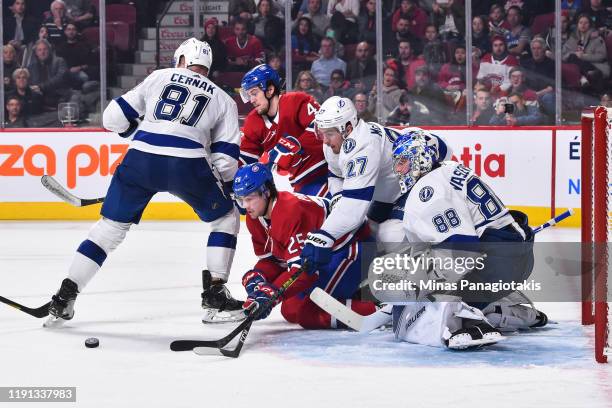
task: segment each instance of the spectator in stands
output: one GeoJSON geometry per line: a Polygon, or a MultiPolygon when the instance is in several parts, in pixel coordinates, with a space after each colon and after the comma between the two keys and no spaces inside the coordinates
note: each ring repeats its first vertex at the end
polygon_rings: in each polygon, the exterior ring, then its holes
{"type": "Polygon", "coordinates": [[[3,15],[3,44],[9,44],[14,47],[16,51],[21,51],[22,48],[31,42],[35,40],[37,31],[37,23],[33,18],[26,14],[26,0],[15,0],[11,7],[11,13],[3,15]]]}
{"type": "Polygon", "coordinates": [[[518,66],[511,68],[509,73],[510,77],[510,81],[511,85],[506,94],[517,93],[521,94],[526,104],[531,105],[539,106],[538,101],[538,97],[535,91],[527,87],[525,83],[525,79],[526,77],[524,69],[518,66]]]}
{"type": "Polygon", "coordinates": [[[415,86],[411,89],[409,91],[415,103],[418,103],[424,106],[428,110],[429,122],[431,124],[439,124],[444,122],[443,118],[448,117],[449,109],[446,103],[443,91],[435,84],[431,81],[427,66],[423,66],[416,69],[415,74],[415,86]]]}
{"type": "Polygon", "coordinates": [[[411,120],[411,116],[410,97],[407,92],[403,92],[400,96],[398,106],[394,109],[392,111],[386,119],[384,124],[387,126],[406,126],[410,125],[411,120]]]}
{"type": "Polygon", "coordinates": [[[479,57],[491,51],[491,44],[489,35],[488,26],[485,22],[485,18],[482,16],[474,16],[472,22],[472,45],[478,48],[480,51],[479,57]]]}
{"type": "Polygon", "coordinates": [[[233,30],[234,35],[227,38],[224,42],[226,48],[229,63],[227,68],[232,71],[247,71],[257,65],[262,63],[265,57],[264,50],[261,41],[256,37],[247,33],[247,26],[244,20],[238,18],[234,20],[233,30]]]}
{"type": "Polygon", "coordinates": [[[51,110],[56,110],[59,101],[69,99],[70,92],[65,85],[65,75],[67,71],[66,61],[63,58],[54,56],[51,52],[51,46],[46,40],[40,40],[35,43],[34,50],[34,55],[28,68],[32,85],[34,91],[39,91],[43,94],[45,107],[51,110]]]}
{"type": "Polygon", "coordinates": [[[563,11],[567,11],[569,14],[570,19],[573,19],[576,15],[582,8],[582,0],[562,0],[561,6],[563,11]]]}
{"type": "Polygon", "coordinates": [[[49,12],[51,4],[53,0],[27,0],[26,14],[36,21],[36,26],[39,27],[43,22],[44,18],[46,18],[45,14],[49,12]]]}
{"type": "Polygon", "coordinates": [[[299,70],[309,70],[312,64],[319,56],[318,52],[320,43],[320,39],[313,33],[311,20],[307,17],[298,18],[297,27],[291,39],[292,57],[294,65],[294,69],[299,70]]]}
{"type": "Polygon", "coordinates": [[[16,96],[20,98],[22,102],[22,110],[25,116],[29,118],[34,115],[37,115],[43,112],[43,97],[37,86],[36,91],[29,85],[30,73],[26,68],[19,68],[14,71],[12,76],[15,88],[11,96],[16,96]]]}
{"type": "Polygon", "coordinates": [[[475,125],[489,125],[492,117],[495,115],[495,111],[493,108],[492,99],[489,91],[484,90],[480,90],[475,93],[474,101],[475,103],[475,108],[471,117],[470,124],[475,125]]]}
{"type": "Polygon", "coordinates": [[[398,49],[399,43],[402,41],[409,41],[411,45],[411,48],[415,50],[415,54],[419,54],[420,39],[414,36],[410,31],[410,21],[405,17],[401,15],[396,25],[397,31],[387,30],[383,30],[383,51],[385,57],[394,56],[398,49]]]}
{"type": "Polygon", "coordinates": [[[432,8],[433,10],[432,18],[433,22],[438,28],[442,41],[449,41],[458,42],[462,41],[465,36],[465,6],[460,2],[453,0],[447,0],[449,1],[442,2],[435,1],[432,8]]]}
{"type": "Polygon", "coordinates": [[[543,117],[538,108],[533,105],[526,105],[521,93],[514,92],[510,94],[508,98],[500,98],[496,104],[496,114],[491,118],[490,125],[525,126],[536,126],[542,123],[543,117]],[[507,110],[507,105],[512,105],[511,112],[507,110]]]}
{"type": "Polygon", "coordinates": [[[224,43],[220,39],[218,31],[219,23],[216,17],[208,18],[204,25],[205,31],[201,40],[207,42],[210,46],[212,51],[213,59],[212,65],[211,65],[208,76],[214,80],[219,74],[219,72],[223,72],[227,65],[227,52],[224,43]]]}
{"type": "Polygon", "coordinates": [[[564,62],[576,64],[579,68],[582,75],[581,84],[591,92],[596,92],[603,88],[603,79],[610,77],[610,67],[607,57],[607,53],[606,46],[603,40],[591,26],[591,21],[586,13],[578,16],[576,29],[569,37],[562,47],[562,59],[564,62]]]}
{"type": "Polygon", "coordinates": [[[235,19],[240,19],[244,22],[251,21],[252,17],[256,12],[256,5],[254,0],[229,0],[228,10],[230,18],[230,23],[233,23],[235,19]]]}
{"type": "Polygon", "coordinates": [[[325,31],[330,23],[330,19],[325,12],[326,8],[323,9],[321,0],[307,0],[307,12],[302,16],[309,18],[312,24],[312,30],[314,34],[320,37],[325,37],[325,31]]]}
{"type": "Polygon", "coordinates": [[[490,81],[492,85],[491,91],[494,96],[498,96],[503,91],[507,91],[510,87],[510,81],[509,72],[511,67],[518,66],[518,60],[513,56],[508,54],[506,50],[505,38],[501,36],[495,36],[492,40],[492,52],[484,56],[481,61],[477,79],[481,79],[490,81]]]}
{"type": "Polygon", "coordinates": [[[367,122],[376,121],[376,117],[370,110],[368,104],[368,98],[366,94],[361,92],[357,92],[353,97],[353,101],[358,115],[358,118],[363,120],[367,122]]]}
{"type": "Polygon", "coordinates": [[[11,79],[11,75],[19,66],[17,62],[17,55],[14,47],[10,44],[3,45],[3,85],[5,88],[5,90],[9,90],[12,86],[11,79]]]}
{"type": "Polygon", "coordinates": [[[398,26],[397,27],[400,18],[405,18],[409,23],[409,30],[413,36],[420,39],[424,38],[426,25],[427,25],[428,19],[427,13],[419,7],[416,0],[401,0],[399,8],[393,13],[391,24],[392,31],[399,31],[398,26]]]}
{"type": "Polygon", "coordinates": [[[353,93],[351,89],[351,83],[345,79],[344,71],[337,69],[332,72],[330,78],[330,85],[325,93],[325,99],[334,96],[346,97],[351,98],[353,93]]]}
{"type": "Polygon", "coordinates": [[[66,14],[69,21],[77,26],[79,30],[86,28],[93,25],[96,11],[90,0],[63,0],[66,6],[67,11],[66,14]]]}
{"type": "Polygon", "coordinates": [[[430,74],[436,78],[443,64],[447,62],[446,46],[442,42],[438,33],[438,29],[435,25],[431,24],[426,27],[425,34],[425,38],[423,44],[423,57],[428,67],[430,74]]]}
{"type": "Polygon", "coordinates": [[[97,85],[91,84],[84,85],[91,80],[98,71],[98,67],[94,67],[90,66],[92,59],[92,49],[86,42],[78,38],[78,30],[76,25],[72,23],[68,23],[64,31],[65,41],[58,43],[56,49],[56,56],[63,58],[66,62],[68,70],[66,77],[66,84],[73,89],[78,90],[83,89],[87,90],[97,85]]]}
{"type": "MultiPolygon", "coordinates": [[[[382,98],[382,107],[380,112],[378,112],[378,116],[385,118],[389,116],[390,112],[398,105],[400,96],[401,96],[402,92],[398,85],[398,74],[392,67],[385,67],[383,74],[383,83],[382,89],[383,93],[382,98]]],[[[369,105],[372,109],[376,109],[377,93],[376,85],[374,86],[370,92],[369,99],[369,105]]]]}
{"type": "Polygon", "coordinates": [[[510,28],[509,24],[505,19],[504,11],[503,7],[498,4],[493,4],[490,9],[488,25],[489,27],[489,32],[491,36],[504,36],[510,28]]]}
{"type": "Polygon", "coordinates": [[[253,28],[253,34],[263,41],[264,47],[277,53],[284,44],[284,20],[277,16],[272,14],[272,0],[260,0],[257,6],[258,13],[253,16],[252,24],[253,28]]]}
{"type": "Polygon", "coordinates": [[[612,92],[609,91],[601,95],[600,101],[599,105],[609,108],[612,108],[612,92]]]}
{"type": "Polygon", "coordinates": [[[335,40],[328,37],[326,37],[321,40],[320,57],[313,62],[311,70],[318,83],[326,87],[330,86],[330,80],[332,71],[339,69],[346,73],[346,62],[336,56],[335,49],[335,40]]]}
{"type": "Polygon", "coordinates": [[[15,96],[11,96],[7,98],[5,106],[6,110],[6,119],[4,125],[5,128],[23,128],[27,127],[26,121],[22,111],[22,102],[19,97],[15,96]]]}
{"type": "Polygon", "coordinates": [[[314,97],[317,102],[322,103],[324,99],[323,93],[318,83],[312,74],[309,70],[305,70],[298,73],[296,77],[296,81],[294,85],[294,91],[300,91],[304,92],[314,97]]]}
{"type": "Polygon", "coordinates": [[[452,61],[446,64],[442,67],[438,76],[438,84],[441,89],[449,91],[463,91],[466,86],[466,49],[464,45],[457,45],[454,51],[452,61]]]}
{"type": "Polygon", "coordinates": [[[612,27],[612,15],[608,9],[603,5],[603,0],[584,0],[586,4],[581,11],[580,14],[586,14],[590,21],[592,28],[603,31],[612,27]]]}
{"type": "Polygon", "coordinates": [[[524,54],[528,54],[528,50],[531,37],[531,33],[529,29],[522,24],[523,17],[521,9],[517,6],[513,6],[508,9],[507,16],[507,21],[510,28],[505,35],[508,51],[509,53],[518,57],[524,54]]]}
{"type": "Polygon", "coordinates": [[[43,25],[47,28],[48,34],[48,40],[53,46],[64,40],[64,30],[66,25],[69,21],[66,15],[66,10],[65,3],[61,0],[56,0],[51,3],[50,10],[52,11],[50,16],[44,20],[43,25]]]}
{"type": "Polygon", "coordinates": [[[376,78],[376,62],[371,53],[371,46],[366,42],[360,42],[355,49],[355,58],[349,61],[347,65],[347,78],[351,83],[354,88],[357,84],[357,89],[362,92],[369,92],[376,78]]]}
{"type": "Polygon", "coordinates": [[[281,78],[285,78],[286,73],[283,64],[283,59],[279,53],[268,53],[266,59],[266,63],[278,73],[281,78]]]}
{"type": "Polygon", "coordinates": [[[387,64],[393,67],[399,73],[400,83],[400,87],[411,89],[414,85],[415,71],[418,67],[426,65],[425,61],[422,57],[418,57],[413,53],[411,44],[408,40],[404,40],[399,43],[398,50],[398,59],[387,61],[387,64]]]}
{"type": "Polygon", "coordinates": [[[555,80],[555,62],[545,56],[546,47],[545,42],[541,37],[535,37],[531,42],[531,58],[523,60],[521,64],[526,73],[526,85],[530,88],[536,91],[540,105],[546,114],[552,118],[555,114],[555,94],[554,90],[555,80]]]}
{"type": "Polygon", "coordinates": [[[326,31],[326,36],[330,36],[343,44],[355,43],[357,39],[357,17],[360,11],[360,0],[328,0],[327,15],[330,19],[330,28],[333,30],[333,34],[326,31]]]}
{"type": "Polygon", "coordinates": [[[367,0],[358,17],[359,41],[365,41],[372,45],[376,45],[376,17],[375,13],[376,9],[376,0],[367,0]]]}

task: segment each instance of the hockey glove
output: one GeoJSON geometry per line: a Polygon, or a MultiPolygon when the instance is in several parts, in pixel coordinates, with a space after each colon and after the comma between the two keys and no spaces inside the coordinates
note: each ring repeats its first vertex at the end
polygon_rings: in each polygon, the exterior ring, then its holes
{"type": "Polygon", "coordinates": [[[242,283],[247,293],[247,296],[252,296],[259,286],[259,285],[267,283],[267,280],[264,275],[260,272],[256,270],[251,270],[244,274],[242,279],[242,283]]]}
{"type": "Polygon", "coordinates": [[[125,138],[130,138],[135,132],[139,126],[142,121],[142,118],[138,118],[134,119],[129,119],[129,126],[127,130],[118,134],[122,137],[125,138]]]}
{"type": "Polygon", "coordinates": [[[275,147],[268,152],[267,153],[267,158],[262,156],[262,163],[267,164],[270,166],[275,165],[280,169],[287,170],[300,164],[302,159],[301,156],[302,150],[300,142],[294,136],[288,136],[286,137],[281,137],[275,147]]]}
{"type": "Polygon", "coordinates": [[[227,182],[222,182],[224,195],[225,195],[230,198],[233,202],[238,211],[241,215],[246,215],[246,210],[242,207],[240,205],[237,200],[234,192],[233,191],[233,181],[225,181],[227,182]]]}
{"type": "Polygon", "coordinates": [[[266,309],[256,320],[262,320],[269,316],[274,306],[276,306],[280,301],[279,297],[272,304],[272,298],[277,294],[277,288],[273,285],[269,283],[264,283],[259,285],[258,285],[255,291],[252,295],[249,295],[243,305],[244,311],[249,311],[253,307],[253,303],[257,303],[257,309],[266,309]]]}
{"type": "Polygon", "coordinates": [[[320,267],[329,263],[331,259],[333,245],[335,241],[334,237],[323,230],[319,230],[308,233],[306,241],[301,253],[300,260],[301,266],[308,262],[312,267],[306,272],[310,275],[316,272],[320,267]]]}

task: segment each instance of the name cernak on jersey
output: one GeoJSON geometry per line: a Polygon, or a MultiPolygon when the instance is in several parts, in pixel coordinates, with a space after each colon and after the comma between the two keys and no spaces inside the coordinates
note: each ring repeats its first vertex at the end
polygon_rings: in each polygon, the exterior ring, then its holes
{"type": "MultiPolygon", "coordinates": [[[[171,76],[171,82],[174,82],[186,85],[195,87],[203,90],[208,93],[213,94],[214,92],[215,86],[209,83],[203,79],[198,79],[186,76],[181,74],[176,73],[171,76]]],[[[195,75],[196,77],[200,76],[195,75]]]]}

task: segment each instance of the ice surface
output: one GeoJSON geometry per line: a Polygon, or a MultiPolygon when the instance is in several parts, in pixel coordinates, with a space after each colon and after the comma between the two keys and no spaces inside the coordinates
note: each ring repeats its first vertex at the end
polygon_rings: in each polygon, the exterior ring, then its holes
{"type": "MultiPolygon", "coordinates": [[[[379,331],[366,335],[343,331],[306,331],[284,322],[276,309],[268,320],[255,323],[239,359],[170,352],[169,343],[176,338],[215,339],[232,329],[227,325],[204,326],[200,322],[200,269],[204,262],[207,227],[199,223],[145,223],[134,227],[121,247],[109,257],[102,270],[78,298],[75,318],[61,330],[42,329],[40,321],[0,304],[0,386],[77,386],[77,407],[265,407],[278,406],[305,407],[548,407],[612,407],[612,367],[594,363],[592,330],[579,325],[579,304],[570,303],[542,303],[541,308],[559,324],[547,329],[518,334],[492,348],[467,353],[394,342],[390,331],[379,331]],[[100,348],[87,350],[83,344],[87,337],[100,338],[100,348]]],[[[0,222],[0,294],[33,307],[46,303],[62,281],[76,248],[86,235],[91,223],[0,222]]],[[[236,297],[243,297],[239,279],[255,260],[247,231],[242,228],[230,286],[236,297]]],[[[573,241],[578,238],[578,230],[550,229],[538,235],[539,240],[573,241]]]]}

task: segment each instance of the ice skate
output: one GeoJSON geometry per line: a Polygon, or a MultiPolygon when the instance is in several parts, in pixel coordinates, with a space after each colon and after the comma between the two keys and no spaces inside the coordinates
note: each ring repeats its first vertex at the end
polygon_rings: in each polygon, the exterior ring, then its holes
{"type": "Polygon", "coordinates": [[[67,278],[63,280],[63,281],[61,286],[56,295],[52,295],[52,301],[49,307],[49,312],[50,316],[43,326],[47,328],[56,328],[62,326],[67,321],[72,319],[74,315],[74,305],[78,292],[78,284],[67,278]]]}
{"type": "Polygon", "coordinates": [[[204,311],[202,322],[206,324],[211,323],[215,323],[238,322],[244,320],[246,316],[242,307],[243,302],[233,298],[231,294],[223,282],[213,283],[211,275],[208,270],[202,270],[202,277],[203,286],[202,299],[202,307],[204,311]]]}

